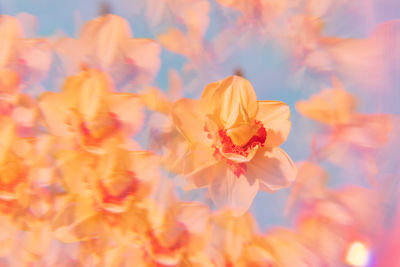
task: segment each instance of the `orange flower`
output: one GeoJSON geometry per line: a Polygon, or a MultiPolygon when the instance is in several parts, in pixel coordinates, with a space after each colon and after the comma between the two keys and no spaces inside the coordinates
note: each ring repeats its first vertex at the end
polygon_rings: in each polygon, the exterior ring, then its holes
{"type": "Polygon", "coordinates": [[[96,153],[101,152],[101,145],[105,142],[113,138],[127,137],[139,129],[142,123],[142,115],[140,101],[136,95],[127,93],[112,93],[113,86],[109,78],[106,74],[94,69],[89,69],[83,71],[77,75],[67,79],[61,93],[46,92],[39,97],[38,104],[44,118],[45,123],[51,133],[56,136],[61,137],[65,140],[71,138],[87,150],[96,153]]]}
{"type": "Polygon", "coordinates": [[[74,73],[83,65],[99,68],[107,72],[112,76],[116,83],[135,82],[136,85],[142,85],[152,80],[157,73],[160,66],[160,61],[159,57],[161,50],[159,45],[153,40],[142,38],[133,38],[129,24],[126,20],[116,15],[109,14],[104,16],[94,19],[86,23],[80,32],[79,39],[65,38],[60,39],[56,44],[56,51],[60,54],[68,73],[74,73]]]}
{"type": "Polygon", "coordinates": [[[300,113],[317,121],[331,125],[348,124],[356,108],[357,102],[355,97],[346,91],[340,81],[336,77],[332,77],[332,81],[333,89],[324,89],[318,94],[311,96],[310,100],[306,101],[302,100],[297,102],[296,107],[300,113]]]}
{"type": "Polygon", "coordinates": [[[151,228],[147,234],[148,243],[147,254],[151,261],[162,265],[177,266],[181,264],[185,266],[211,266],[206,263],[210,261],[208,256],[204,253],[204,249],[208,244],[210,236],[210,213],[209,208],[199,203],[193,202],[188,203],[182,202],[177,202],[172,205],[163,216],[163,219],[158,226],[154,218],[149,218],[151,228]]]}
{"type": "Polygon", "coordinates": [[[287,154],[278,147],[286,140],[291,126],[289,119],[290,111],[286,104],[276,101],[257,101],[255,92],[248,80],[237,76],[231,76],[221,81],[210,84],[205,88],[200,100],[184,99],[177,101],[174,105],[172,113],[174,121],[178,129],[191,145],[191,151],[188,155],[183,168],[191,186],[198,187],[208,186],[211,197],[218,207],[227,206],[235,209],[238,215],[247,210],[259,189],[270,192],[288,186],[296,176],[296,168],[287,154]]]}
{"type": "Polygon", "coordinates": [[[139,212],[146,206],[148,196],[152,193],[159,180],[158,168],[158,157],[148,151],[129,151],[122,148],[115,142],[105,148],[105,154],[88,156],[76,151],[64,151],[58,156],[64,188],[68,194],[61,202],[60,211],[54,220],[55,236],[64,242],[76,242],[80,240],[88,240],[94,237],[105,238],[104,233],[105,229],[109,227],[115,228],[128,227],[139,212]]]}
{"type": "Polygon", "coordinates": [[[124,212],[132,205],[132,202],[139,202],[150,194],[157,184],[159,179],[157,171],[158,163],[158,158],[150,152],[144,151],[129,151],[113,146],[107,149],[107,153],[99,157],[91,180],[92,186],[95,190],[95,197],[98,202],[98,206],[105,211],[116,214],[124,212]]]}

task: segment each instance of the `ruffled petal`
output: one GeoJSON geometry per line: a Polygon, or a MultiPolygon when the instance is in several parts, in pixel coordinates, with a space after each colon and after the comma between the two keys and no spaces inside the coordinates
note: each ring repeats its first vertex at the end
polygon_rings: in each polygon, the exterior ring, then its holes
{"type": "Polygon", "coordinates": [[[236,126],[227,130],[226,133],[231,139],[233,143],[234,144],[238,146],[244,146],[250,140],[252,136],[256,135],[258,130],[254,125],[246,124],[240,124],[236,126]]]}

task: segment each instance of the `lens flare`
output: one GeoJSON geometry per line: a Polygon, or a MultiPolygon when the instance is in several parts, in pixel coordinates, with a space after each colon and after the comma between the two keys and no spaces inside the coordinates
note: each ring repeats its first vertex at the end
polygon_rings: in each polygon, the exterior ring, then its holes
{"type": "Polygon", "coordinates": [[[346,257],[346,263],[350,265],[351,266],[362,267],[367,265],[369,260],[369,252],[367,247],[362,243],[357,241],[358,242],[353,242],[349,247],[346,257]]]}

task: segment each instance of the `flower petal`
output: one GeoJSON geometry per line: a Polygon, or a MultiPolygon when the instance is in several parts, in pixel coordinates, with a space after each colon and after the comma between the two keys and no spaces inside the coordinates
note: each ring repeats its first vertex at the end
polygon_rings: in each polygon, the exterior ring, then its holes
{"type": "Polygon", "coordinates": [[[51,133],[58,136],[64,136],[69,131],[66,122],[67,112],[68,110],[59,94],[51,92],[47,92],[43,94],[38,98],[38,105],[40,110],[43,115],[46,125],[51,133]]]}
{"type": "Polygon", "coordinates": [[[124,18],[111,14],[110,14],[96,18],[86,23],[82,29],[79,37],[90,47],[94,54],[95,58],[99,62],[101,66],[106,68],[110,66],[114,61],[119,59],[120,53],[123,52],[122,46],[128,39],[132,35],[129,24],[124,18]]]}
{"type": "Polygon", "coordinates": [[[247,79],[237,76],[231,76],[217,83],[211,84],[209,88],[205,88],[207,93],[203,93],[202,98],[202,105],[208,106],[207,114],[217,115],[222,123],[227,129],[235,125],[235,123],[247,123],[255,118],[258,108],[256,94],[251,84],[247,79]],[[212,87],[216,86],[216,88],[212,87]],[[240,118],[236,117],[240,116],[240,118]]]}
{"type": "Polygon", "coordinates": [[[102,107],[106,101],[108,93],[112,87],[111,82],[106,74],[94,69],[91,69],[81,73],[79,76],[75,76],[71,79],[81,80],[81,85],[79,88],[79,105],[79,109],[82,114],[84,119],[87,121],[94,119],[104,108],[102,107]]]}
{"type": "Polygon", "coordinates": [[[55,237],[65,243],[71,243],[96,238],[101,232],[102,224],[100,218],[93,208],[92,200],[86,197],[80,196],[70,196],[64,200],[65,202],[61,204],[61,211],[57,214],[52,223],[52,227],[55,237]]]}
{"type": "Polygon", "coordinates": [[[149,82],[154,78],[158,71],[160,67],[161,63],[160,57],[161,49],[160,45],[156,42],[150,39],[140,38],[131,38],[126,44],[126,57],[133,63],[135,67],[139,68],[139,76],[135,77],[135,81],[145,82],[149,82]]]}
{"type": "Polygon", "coordinates": [[[178,129],[182,134],[189,142],[193,144],[198,143],[209,143],[209,141],[206,137],[206,134],[204,130],[204,121],[205,117],[200,111],[200,103],[198,100],[194,100],[186,98],[182,98],[184,99],[179,100],[173,105],[172,112],[173,121],[178,129]]]}
{"type": "Polygon", "coordinates": [[[291,192],[288,198],[285,210],[285,213],[288,213],[293,207],[297,201],[304,200],[323,198],[326,191],[325,185],[328,179],[328,175],[323,168],[316,164],[310,161],[305,161],[298,165],[298,173],[295,181],[291,188],[291,192]]]}
{"type": "Polygon", "coordinates": [[[185,226],[188,231],[195,234],[204,234],[206,231],[209,224],[210,216],[210,209],[202,203],[192,202],[183,202],[178,205],[177,210],[178,210],[177,221],[181,224],[185,226]]]}
{"type": "Polygon", "coordinates": [[[287,138],[290,131],[291,126],[291,122],[289,121],[290,111],[289,106],[282,102],[278,101],[258,101],[259,111],[258,109],[257,120],[262,122],[267,131],[267,138],[265,144],[266,147],[277,147],[281,145],[287,138]]]}
{"type": "Polygon", "coordinates": [[[2,15],[0,18],[0,34],[2,37],[2,41],[0,45],[0,66],[3,67],[5,66],[12,60],[16,57],[16,47],[18,47],[18,43],[23,37],[23,30],[20,24],[17,19],[11,16],[6,15],[2,15]]]}
{"type": "Polygon", "coordinates": [[[215,93],[216,89],[217,89],[221,82],[219,80],[218,82],[214,82],[207,85],[204,89],[202,93],[200,101],[201,105],[201,109],[202,108],[204,113],[207,114],[207,112],[211,111],[212,109],[213,97],[215,93]]]}
{"type": "Polygon", "coordinates": [[[213,155],[213,148],[206,146],[196,145],[193,150],[189,152],[183,157],[182,164],[182,171],[181,173],[185,174],[188,183],[184,188],[188,190],[195,188],[199,188],[207,186],[211,183],[212,179],[218,175],[218,170],[216,167],[217,162],[213,155]]]}
{"type": "Polygon", "coordinates": [[[349,124],[344,127],[340,127],[335,131],[341,141],[351,143],[363,147],[378,147],[383,145],[387,143],[392,128],[392,124],[388,115],[384,114],[358,114],[352,116],[349,124]]]}
{"type": "Polygon", "coordinates": [[[238,177],[234,174],[230,168],[228,168],[226,164],[221,162],[217,166],[217,174],[213,180],[210,186],[210,194],[212,199],[218,208],[222,208],[223,207],[227,208],[232,209],[235,216],[240,216],[247,211],[259,189],[259,182],[250,175],[241,175],[238,177]]]}
{"type": "Polygon", "coordinates": [[[161,44],[167,49],[175,53],[186,56],[190,56],[191,49],[190,48],[190,41],[184,33],[179,30],[175,28],[169,28],[167,32],[158,36],[158,39],[161,44]]]}
{"type": "Polygon", "coordinates": [[[355,97],[346,91],[340,88],[341,86],[338,80],[333,79],[334,86],[338,86],[339,88],[328,89],[324,89],[319,93],[310,97],[310,100],[306,101],[303,100],[296,103],[296,108],[301,114],[310,118],[317,121],[328,124],[332,124],[347,123],[355,109],[357,103],[355,97]]]}
{"type": "Polygon", "coordinates": [[[117,119],[122,122],[124,127],[128,133],[134,133],[140,130],[144,119],[144,115],[142,111],[142,107],[140,98],[136,95],[127,93],[115,93],[110,96],[110,111],[117,115],[117,119]]]}
{"type": "Polygon", "coordinates": [[[295,165],[288,155],[280,148],[261,148],[257,153],[253,159],[247,164],[247,172],[249,176],[259,179],[260,183],[260,190],[268,192],[274,191],[288,186],[293,182],[296,177],[297,173],[297,169],[295,165]]]}

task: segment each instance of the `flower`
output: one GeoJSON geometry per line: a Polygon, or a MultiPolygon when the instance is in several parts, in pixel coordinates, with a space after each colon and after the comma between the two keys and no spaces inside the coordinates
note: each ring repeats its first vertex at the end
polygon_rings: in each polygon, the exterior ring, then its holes
{"type": "Polygon", "coordinates": [[[296,107],[301,114],[319,122],[332,126],[332,138],[338,141],[350,143],[362,147],[366,147],[370,148],[382,146],[387,143],[392,126],[389,116],[385,114],[362,114],[356,112],[357,101],[355,96],[347,92],[340,81],[335,76],[332,79],[333,88],[323,90],[318,94],[312,96],[308,101],[302,100],[297,102],[296,107]]]}
{"type": "Polygon", "coordinates": [[[120,147],[118,142],[106,144],[104,154],[87,156],[75,150],[65,151],[57,156],[64,189],[67,193],[52,226],[55,231],[55,236],[63,242],[74,242],[87,239],[105,234],[105,227],[123,228],[133,220],[147,204],[149,196],[153,193],[159,181],[158,164],[158,157],[149,151],[131,151],[120,147]]]}
{"type": "Polygon", "coordinates": [[[365,114],[356,112],[357,102],[356,97],[345,90],[343,84],[336,77],[332,77],[332,82],[333,88],[328,89],[324,89],[316,95],[311,96],[309,100],[302,100],[297,102],[296,107],[300,114],[319,122],[327,126],[324,134],[318,136],[318,141],[323,145],[316,145],[319,147],[314,147],[313,156],[320,158],[327,158],[332,162],[339,165],[346,165],[347,162],[352,162],[351,168],[354,168],[355,163],[360,165],[359,169],[365,171],[365,176],[369,179],[371,183],[375,183],[374,178],[377,172],[377,168],[373,152],[388,143],[392,127],[392,120],[390,115],[386,114],[365,114]]]}
{"type": "Polygon", "coordinates": [[[153,262],[160,265],[171,266],[211,266],[210,257],[204,252],[209,243],[210,233],[210,209],[201,203],[191,202],[177,202],[169,207],[163,217],[159,225],[156,224],[154,218],[148,218],[150,227],[145,240],[149,243],[145,246],[148,256],[147,262],[153,262]]]}
{"type": "Polygon", "coordinates": [[[346,91],[340,81],[336,77],[332,77],[332,81],[333,89],[324,89],[318,94],[311,96],[310,100],[306,101],[302,100],[297,102],[296,107],[300,113],[312,119],[325,124],[334,125],[332,126],[349,123],[357,105],[357,101],[355,97],[346,91]]]}
{"type": "Polygon", "coordinates": [[[291,124],[289,120],[290,110],[286,104],[276,101],[257,101],[255,92],[249,81],[244,78],[236,76],[232,76],[223,80],[209,84],[205,89],[200,100],[195,100],[184,98],[175,103],[172,110],[174,122],[178,129],[191,145],[191,150],[183,164],[183,171],[189,182],[189,187],[208,187],[212,199],[218,207],[226,206],[235,210],[238,215],[247,210],[259,189],[269,192],[289,186],[296,176],[296,168],[289,156],[279,147],[287,138],[291,124]]]}
{"type": "Polygon", "coordinates": [[[296,215],[295,225],[297,234],[302,242],[307,245],[314,254],[319,256],[324,262],[338,266],[345,260],[344,257],[349,251],[354,242],[360,242],[365,245],[372,244],[378,241],[382,233],[383,212],[382,207],[382,193],[357,186],[345,186],[338,189],[332,189],[326,186],[328,178],[328,174],[323,168],[316,164],[311,162],[303,162],[298,169],[298,176],[292,190],[288,205],[296,207],[294,210],[296,215]]]}
{"type": "Polygon", "coordinates": [[[96,153],[101,152],[101,145],[114,138],[120,138],[128,137],[135,132],[141,127],[143,115],[141,109],[140,100],[136,95],[128,93],[113,93],[113,86],[108,76],[104,73],[95,69],[87,69],[78,74],[67,79],[60,93],[48,92],[41,95],[38,100],[38,105],[43,117],[45,123],[50,133],[61,138],[65,141],[71,137],[79,145],[89,151],[96,153]]]}
{"type": "Polygon", "coordinates": [[[116,15],[109,14],[90,21],[85,24],[80,32],[79,39],[65,38],[60,39],[56,44],[56,51],[60,56],[68,73],[73,73],[83,65],[99,68],[109,73],[117,84],[125,84],[129,82],[133,82],[137,85],[142,85],[151,81],[157,73],[160,66],[160,47],[154,40],[143,38],[133,38],[129,24],[126,20],[116,15]]]}

